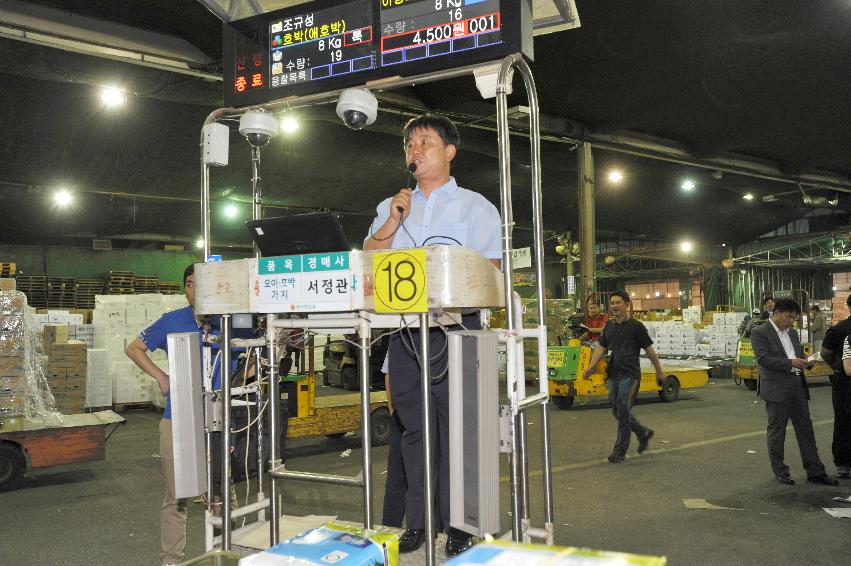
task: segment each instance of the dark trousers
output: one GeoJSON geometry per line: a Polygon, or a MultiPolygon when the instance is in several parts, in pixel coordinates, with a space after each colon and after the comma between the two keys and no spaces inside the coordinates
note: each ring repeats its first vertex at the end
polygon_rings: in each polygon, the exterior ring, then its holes
{"type": "Polygon", "coordinates": [[[825,468],[818,454],[807,400],[803,389],[795,387],[791,396],[786,401],[780,402],[766,401],[766,409],[768,417],[767,438],[768,452],[772,469],[775,476],[784,476],[789,474],[789,468],[784,462],[784,449],[787,423],[790,419],[793,425],[803,464],[809,478],[825,474],[825,468]]]}
{"type": "Polygon", "coordinates": [[[626,378],[617,379],[609,377],[607,384],[609,401],[611,405],[612,412],[618,424],[616,440],[613,452],[625,455],[628,449],[633,431],[639,439],[644,438],[648,430],[632,415],[631,408],[637,395],[637,391],[639,387],[639,381],[626,378]]]}
{"type": "MultiPolygon", "coordinates": [[[[408,350],[413,349],[419,356],[419,331],[412,330],[409,337],[407,330],[394,334],[389,345],[389,373],[391,381],[391,395],[394,408],[405,430],[401,439],[401,450],[407,483],[407,492],[405,496],[405,513],[407,527],[411,529],[425,529],[424,508],[424,472],[422,434],[422,403],[419,359],[408,350]]],[[[438,383],[431,383],[431,446],[433,478],[435,478],[438,511],[436,525],[438,530],[449,526],[450,497],[449,486],[449,436],[448,379],[445,375],[438,383]]],[[[431,329],[429,339],[431,377],[436,378],[446,371],[448,358],[447,339],[442,330],[431,329]]],[[[464,316],[463,323],[467,329],[477,329],[481,327],[478,314],[464,316]]]]}
{"type": "Polygon", "coordinates": [[[834,425],[832,447],[832,453],[835,466],[851,466],[851,379],[842,375],[835,375],[831,377],[832,391],[832,399],[834,411],[834,425]]]}
{"type": "Polygon", "coordinates": [[[387,470],[383,503],[383,510],[382,525],[401,528],[405,514],[405,499],[407,492],[407,482],[401,448],[402,432],[397,422],[398,414],[394,413],[390,421],[387,470]]]}

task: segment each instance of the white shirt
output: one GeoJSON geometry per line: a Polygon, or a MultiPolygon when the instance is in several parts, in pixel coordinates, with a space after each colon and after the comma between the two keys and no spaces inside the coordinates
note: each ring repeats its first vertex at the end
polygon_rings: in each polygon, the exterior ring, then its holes
{"type": "MultiPolygon", "coordinates": [[[[411,211],[403,226],[398,229],[391,245],[392,249],[398,249],[440,244],[445,245],[462,245],[477,251],[488,259],[502,259],[501,221],[497,208],[481,194],[459,187],[454,178],[450,177],[448,182],[433,191],[428,199],[418,187],[412,192],[411,211]]],[[[377,213],[366,239],[385,224],[390,214],[391,196],[377,206],[377,213]]]]}
{"type": "Polygon", "coordinates": [[[788,359],[793,359],[797,358],[795,350],[791,340],[790,334],[788,329],[781,331],[774,322],[770,320],[771,324],[779,336],[780,340],[788,359]]]}

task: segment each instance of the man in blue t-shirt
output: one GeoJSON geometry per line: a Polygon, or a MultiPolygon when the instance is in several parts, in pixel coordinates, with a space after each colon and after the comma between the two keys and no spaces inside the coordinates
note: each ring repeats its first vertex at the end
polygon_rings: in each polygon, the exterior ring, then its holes
{"type": "MultiPolygon", "coordinates": [[[[166,397],[166,405],[159,428],[160,434],[159,452],[161,456],[164,485],[164,496],[161,511],[161,562],[167,566],[183,562],[186,537],[186,500],[177,500],[175,496],[174,465],[171,420],[171,408],[169,376],[150,359],[146,352],[162,349],[167,352],[167,335],[174,333],[196,332],[203,338],[205,330],[196,317],[194,311],[195,290],[194,285],[194,265],[189,265],[184,272],[183,280],[188,306],[165,314],[152,325],[140,333],[126,348],[126,355],[140,368],[158,382],[161,393],[166,397]]],[[[221,389],[221,373],[214,367],[213,389],[221,389]]]]}

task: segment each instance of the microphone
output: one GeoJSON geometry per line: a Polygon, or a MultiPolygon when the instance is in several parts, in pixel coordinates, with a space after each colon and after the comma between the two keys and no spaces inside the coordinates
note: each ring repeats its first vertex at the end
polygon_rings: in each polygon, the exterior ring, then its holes
{"type": "MultiPolygon", "coordinates": [[[[406,185],[410,188],[412,178],[412,174],[416,171],[417,167],[416,163],[413,162],[408,165],[408,175],[406,185]]],[[[400,214],[404,214],[404,210],[401,206],[397,206],[397,210],[400,214]]]]}

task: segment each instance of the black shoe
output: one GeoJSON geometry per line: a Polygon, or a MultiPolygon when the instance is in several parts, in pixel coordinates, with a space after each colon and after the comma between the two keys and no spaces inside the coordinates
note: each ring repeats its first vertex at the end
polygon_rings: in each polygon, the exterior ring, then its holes
{"type": "Polygon", "coordinates": [[[637,452],[640,453],[644,452],[648,447],[649,441],[653,436],[655,432],[651,429],[647,429],[646,435],[641,440],[640,438],[639,444],[637,448],[637,452]]]}
{"type": "Polygon", "coordinates": [[[446,556],[450,557],[455,556],[465,551],[474,546],[474,543],[472,535],[457,529],[450,527],[447,532],[447,541],[445,547],[446,556]]]}
{"type": "Polygon", "coordinates": [[[830,477],[826,474],[822,474],[820,475],[807,478],[807,481],[813,483],[818,483],[830,486],[836,486],[840,483],[835,479],[830,477]]]}
{"type": "Polygon", "coordinates": [[[407,553],[415,551],[421,547],[425,538],[425,529],[408,529],[399,537],[399,553],[407,553]]]}
{"type": "Polygon", "coordinates": [[[784,475],[776,476],[777,481],[778,481],[786,485],[795,485],[795,480],[789,475],[788,474],[784,475]]]}
{"type": "Polygon", "coordinates": [[[616,452],[612,452],[608,457],[608,461],[611,463],[616,463],[623,462],[625,459],[625,455],[624,453],[616,452]]]}

